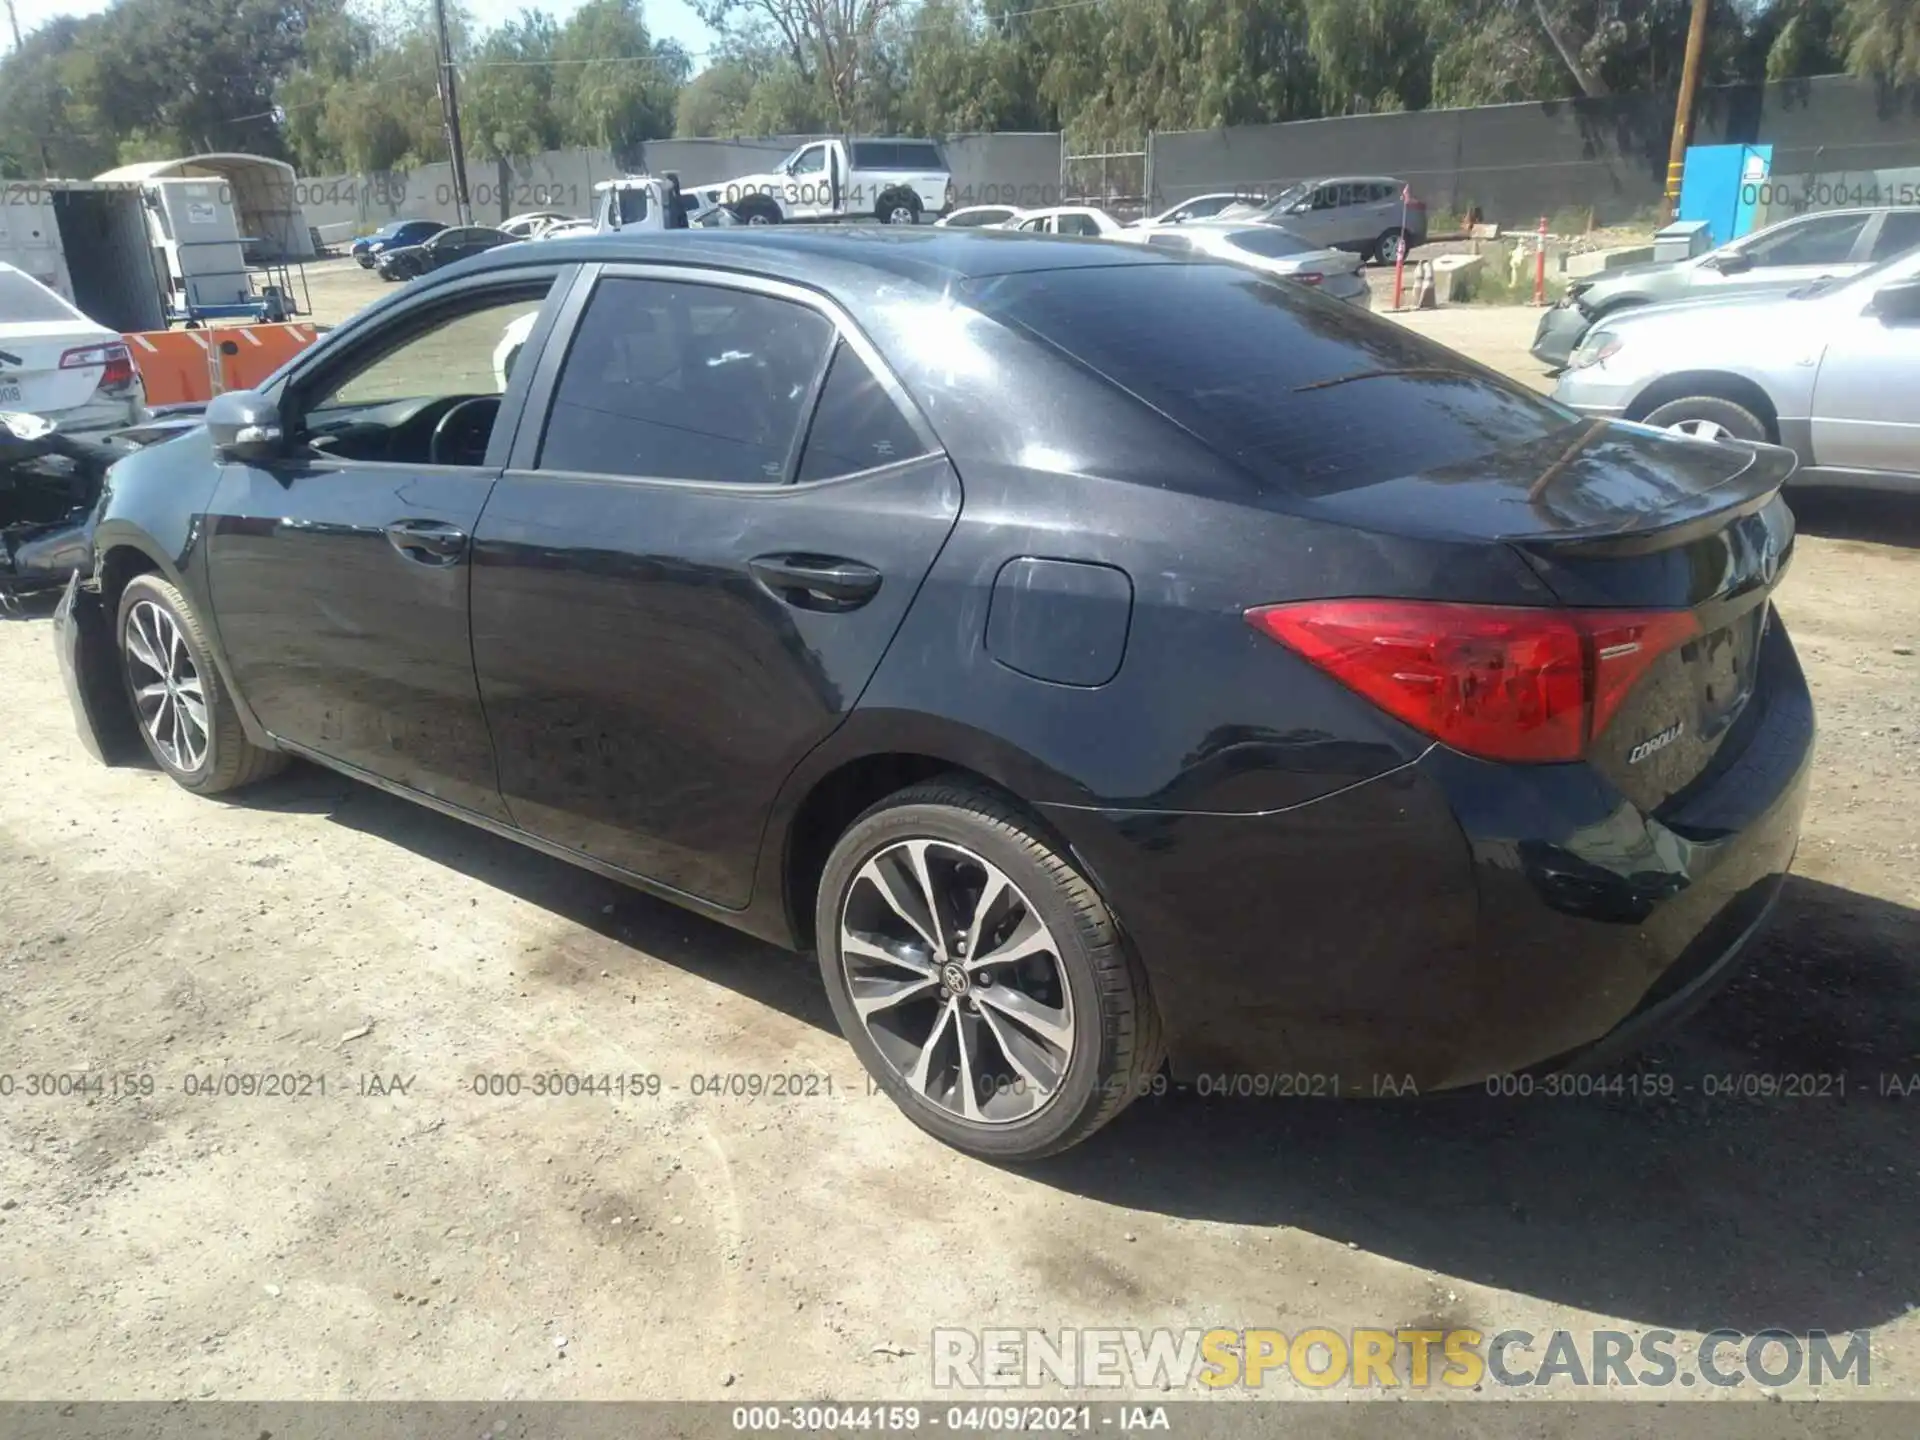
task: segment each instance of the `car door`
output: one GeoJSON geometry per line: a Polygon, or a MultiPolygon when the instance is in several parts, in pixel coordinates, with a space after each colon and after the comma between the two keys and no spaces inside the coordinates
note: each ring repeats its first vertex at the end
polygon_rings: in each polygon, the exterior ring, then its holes
{"type": "Polygon", "coordinates": [[[225,464],[206,516],[208,578],[217,628],[239,692],[269,731],[286,742],[463,809],[506,820],[473,671],[468,609],[470,537],[501,467],[532,366],[517,366],[503,396],[493,353],[516,320],[543,307],[559,270],[471,278],[401,307],[294,373],[278,395],[288,438],[285,456],[271,462],[225,464]]]}
{"type": "Polygon", "coordinates": [[[817,218],[833,212],[833,189],[827,144],[823,142],[809,146],[800,152],[791,169],[781,202],[787,216],[796,219],[817,218]]]}
{"type": "Polygon", "coordinates": [[[1845,469],[1920,474],[1920,367],[1920,255],[1898,264],[1865,294],[1845,296],[1845,309],[1829,333],[1815,382],[1812,405],[1812,448],[1816,465],[1845,469]]]}
{"type": "Polygon", "coordinates": [[[1286,228],[1321,245],[1332,244],[1338,231],[1338,204],[1339,186],[1328,183],[1316,186],[1303,203],[1304,208],[1288,216],[1285,221],[1286,228]]]}
{"type": "Polygon", "coordinates": [[[473,577],[474,656],[505,798],[517,823],[547,841],[719,905],[743,907],[750,898],[754,857],[774,794],[799,760],[833,731],[858,700],[957,516],[961,489],[933,436],[865,339],[827,301],[796,287],[700,269],[609,267],[561,320],[571,339],[543,355],[513,459],[480,520],[473,577]]]}
{"type": "Polygon", "coordinates": [[[1860,247],[1869,222],[1873,217],[1870,212],[1846,212],[1803,216],[1752,238],[1751,242],[1731,248],[1745,262],[1730,270],[1716,263],[1695,266],[1691,286],[1695,295],[1712,294],[1723,289],[1788,289],[1830,276],[1851,274],[1865,262],[1860,247]]]}

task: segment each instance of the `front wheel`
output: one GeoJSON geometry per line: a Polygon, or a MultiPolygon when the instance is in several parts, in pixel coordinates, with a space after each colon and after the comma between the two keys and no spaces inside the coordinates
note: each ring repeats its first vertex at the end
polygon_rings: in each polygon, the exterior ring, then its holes
{"type": "Polygon", "coordinates": [[[1750,410],[1734,402],[1716,396],[1694,396],[1673,401],[1659,407],[1646,416],[1644,423],[1697,439],[1720,440],[1739,440],[1765,443],[1768,438],[1765,423],[1750,410]]]}
{"type": "Polygon", "coordinates": [[[1111,913],[1086,877],[1002,797],[966,784],[932,782],[902,791],[869,810],[841,837],[826,866],[815,909],[820,966],[841,1029],[875,1081],[916,1124],[954,1147],[1003,1163],[1033,1160],[1071,1147],[1109,1121],[1154,1078],[1163,1058],[1160,1021],[1140,967],[1125,947],[1111,913]]]}
{"type": "Polygon", "coordinates": [[[734,206],[736,216],[743,224],[754,226],[762,226],[782,223],[783,216],[779,206],[768,197],[761,195],[749,195],[734,206]]]}
{"type": "Polygon", "coordinates": [[[259,780],[284,768],[285,756],[253,745],[247,738],[231,698],[226,695],[199,622],[181,591],[155,574],[143,574],[131,579],[120,598],[116,630],[126,691],[148,751],[167,774],[184,788],[202,794],[215,794],[259,780]]]}

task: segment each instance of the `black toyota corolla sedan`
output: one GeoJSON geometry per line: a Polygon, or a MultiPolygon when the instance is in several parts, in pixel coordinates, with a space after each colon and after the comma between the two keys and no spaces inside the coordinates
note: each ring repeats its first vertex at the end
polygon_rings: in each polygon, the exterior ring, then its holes
{"type": "Polygon", "coordinates": [[[117,464],[98,512],[92,565],[70,585],[55,627],[80,728],[103,760],[139,744],[182,786],[212,795],[303,756],[817,957],[837,1018],[864,1065],[915,1122],[955,1146],[1009,1161],[1055,1152],[1089,1135],[1163,1072],[1224,1094],[1372,1095],[1596,1064],[1703,998],[1763,919],[1794,853],[1814,734],[1808,687],[1770,597],[1792,550],[1788,454],[1586,420],[1386,321],[1221,261],[993,232],[766,229],[602,236],[502,249],[438,273],[370,308],[253,392],[217,397],[202,428],[117,464]]]}

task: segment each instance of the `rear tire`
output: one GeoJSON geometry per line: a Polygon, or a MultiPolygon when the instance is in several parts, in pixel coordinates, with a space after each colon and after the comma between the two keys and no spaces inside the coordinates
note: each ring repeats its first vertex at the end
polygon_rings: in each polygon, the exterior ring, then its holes
{"type": "Polygon", "coordinates": [[[1768,440],[1767,428],[1763,420],[1748,409],[1736,403],[1717,396],[1695,396],[1672,401],[1657,408],[1646,416],[1643,423],[1702,439],[1733,439],[1764,443],[1768,440]]]}
{"type": "Polygon", "coordinates": [[[949,1145],[989,1160],[1017,1164],[1066,1150],[1111,1120],[1153,1079],[1164,1059],[1161,1022],[1141,969],[1092,883],[1007,798],[967,783],[934,780],[899,792],[864,812],[839,839],[825,867],[816,902],[817,948],[822,975],[841,1030],[875,1081],[915,1124],[949,1145]]]}
{"type": "Polygon", "coordinates": [[[881,224],[909,226],[920,224],[922,209],[918,196],[911,191],[899,190],[883,193],[876,202],[875,217],[881,224]]]}
{"type": "Polygon", "coordinates": [[[1396,226],[1384,232],[1375,242],[1371,257],[1377,263],[1383,265],[1394,265],[1399,259],[1398,250],[1404,231],[1396,226]]]}
{"type": "Polygon", "coordinates": [[[126,584],[117,609],[115,635],[129,704],[146,748],[160,767],[182,788],[210,796],[261,780],[284,768],[287,756],[251,744],[213,661],[205,634],[187,600],[176,587],[155,574],[141,574],[126,584]]]}

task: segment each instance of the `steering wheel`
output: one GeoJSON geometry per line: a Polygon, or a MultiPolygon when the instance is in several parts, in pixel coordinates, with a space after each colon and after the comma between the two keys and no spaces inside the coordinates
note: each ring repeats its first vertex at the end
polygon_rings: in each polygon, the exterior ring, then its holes
{"type": "Polygon", "coordinates": [[[444,413],[433,430],[429,447],[429,464],[476,466],[484,464],[494,422],[501,400],[496,396],[480,396],[459,401],[444,413]]]}

